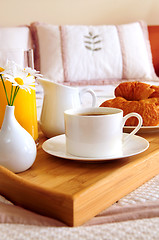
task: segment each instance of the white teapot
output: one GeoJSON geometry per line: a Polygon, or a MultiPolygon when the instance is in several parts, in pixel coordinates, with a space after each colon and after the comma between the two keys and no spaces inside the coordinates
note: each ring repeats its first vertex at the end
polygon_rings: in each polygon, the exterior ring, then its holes
{"type": "Polygon", "coordinates": [[[60,84],[50,81],[46,79],[37,79],[42,86],[44,91],[44,96],[41,114],[40,119],[40,127],[45,136],[49,138],[57,135],[65,133],[64,118],[64,111],[68,109],[82,107],[81,101],[82,99],[83,94],[88,93],[90,93],[92,97],[92,107],[95,107],[97,101],[96,96],[93,90],[87,88],[81,89],[75,87],[71,87],[60,84]]]}

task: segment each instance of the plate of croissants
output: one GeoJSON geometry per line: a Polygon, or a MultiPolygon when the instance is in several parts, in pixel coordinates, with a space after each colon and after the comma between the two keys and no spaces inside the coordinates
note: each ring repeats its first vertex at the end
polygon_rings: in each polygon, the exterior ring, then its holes
{"type": "MultiPolygon", "coordinates": [[[[110,107],[119,108],[123,110],[124,115],[125,115],[131,112],[136,112],[142,116],[143,120],[143,125],[140,130],[140,132],[155,131],[159,130],[159,86],[151,85],[146,83],[134,81],[132,82],[133,81],[129,82],[123,82],[121,83],[116,87],[114,92],[115,98],[108,100],[104,101],[100,106],[101,107],[110,107]]],[[[126,122],[124,127],[124,131],[126,132],[130,132],[138,123],[138,119],[134,117],[130,117],[126,122]]]]}

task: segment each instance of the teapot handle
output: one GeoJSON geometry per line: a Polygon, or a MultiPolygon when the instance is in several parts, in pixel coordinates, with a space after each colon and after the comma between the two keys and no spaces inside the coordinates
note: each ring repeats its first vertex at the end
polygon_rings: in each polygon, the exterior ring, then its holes
{"type": "Polygon", "coordinates": [[[97,102],[97,98],[95,93],[92,89],[86,88],[84,88],[80,90],[79,94],[80,96],[80,100],[84,94],[87,93],[91,94],[92,98],[92,107],[95,107],[97,102]]]}

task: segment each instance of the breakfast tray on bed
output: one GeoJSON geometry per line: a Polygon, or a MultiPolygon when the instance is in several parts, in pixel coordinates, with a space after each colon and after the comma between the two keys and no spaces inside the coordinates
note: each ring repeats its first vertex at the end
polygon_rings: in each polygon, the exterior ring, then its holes
{"type": "Polygon", "coordinates": [[[147,133],[140,135],[149,141],[150,145],[146,151],[138,155],[127,158],[112,161],[100,162],[99,163],[95,162],[91,163],[87,162],[72,161],[55,157],[44,152],[41,146],[46,139],[40,131],[39,135],[40,143],[38,148],[36,161],[30,169],[16,175],[0,165],[0,193],[10,200],[15,204],[43,215],[59,219],[70,226],[78,226],[90,219],[100,212],[114,203],[125,195],[132,191],[154,176],[159,173],[159,138],[157,133],[147,133]]]}

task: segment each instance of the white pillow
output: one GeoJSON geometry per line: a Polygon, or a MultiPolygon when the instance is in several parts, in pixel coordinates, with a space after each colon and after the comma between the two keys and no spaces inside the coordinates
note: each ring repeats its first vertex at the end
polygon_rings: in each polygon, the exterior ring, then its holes
{"type": "Polygon", "coordinates": [[[24,55],[23,51],[33,47],[32,43],[32,39],[31,34],[29,27],[25,26],[23,27],[0,27],[0,64],[1,66],[5,64],[7,59],[12,60],[14,60],[16,63],[21,64],[24,62],[24,55]]]}
{"type": "Polygon", "coordinates": [[[32,40],[30,31],[29,27],[25,26],[27,27],[0,27],[0,49],[3,48],[11,49],[16,48],[20,48],[27,49],[32,47],[32,40]]]}
{"type": "Polygon", "coordinates": [[[137,22],[133,23],[120,25],[104,25],[98,26],[76,25],[57,26],[43,23],[32,23],[31,28],[35,42],[36,55],[40,57],[37,60],[36,66],[46,78],[48,78],[53,81],[66,83],[72,85],[79,85],[92,84],[96,85],[108,83],[115,83],[124,79],[145,80],[157,79],[153,66],[150,45],[148,37],[147,25],[142,22],[137,22]]]}

